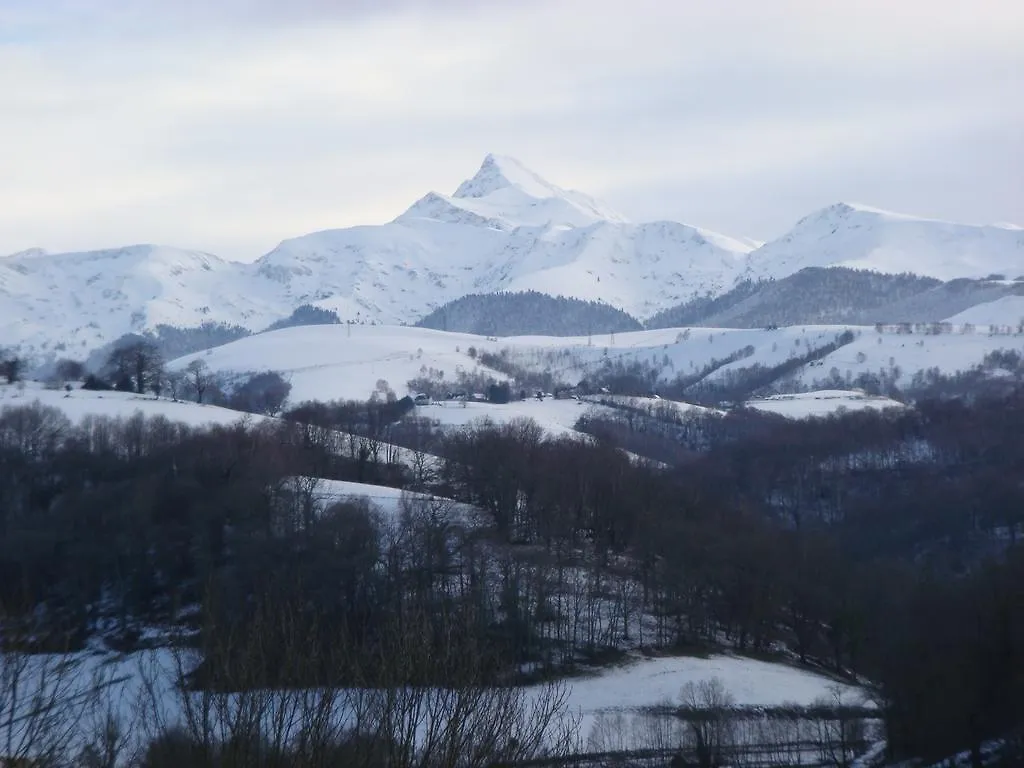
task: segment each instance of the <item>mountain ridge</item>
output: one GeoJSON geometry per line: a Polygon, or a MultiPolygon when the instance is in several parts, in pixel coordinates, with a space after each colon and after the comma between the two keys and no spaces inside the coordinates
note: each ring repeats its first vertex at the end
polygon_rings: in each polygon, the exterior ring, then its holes
{"type": "Polygon", "coordinates": [[[959,278],[979,278],[1013,269],[1012,278],[1024,273],[1024,230],[994,225],[972,225],[913,216],[863,205],[840,202],[818,210],[802,218],[783,236],[766,243],[751,253],[744,276],[756,279],[796,273],[807,267],[845,267],[870,270],[890,274],[912,273],[946,281],[959,278]]]}
{"type": "Polygon", "coordinates": [[[1024,230],[1010,226],[979,227],[917,218],[856,204],[838,203],[811,213],[780,238],[761,244],[673,221],[631,222],[598,199],[552,184],[511,157],[488,154],[475,173],[449,194],[428,192],[387,224],[324,230],[286,239],[251,264],[235,262],[201,251],[151,244],[66,253],[29,249],[0,259],[0,346],[18,346],[43,356],[82,355],[122,335],[166,325],[189,328],[210,321],[260,330],[306,304],[335,313],[345,322],[412,324],[447,303],[467,295],[527,291],[608,304],[643,321],[693,299],[722,296],[746,280],[782,279],[806,267],[844,266],[939,277],[983,277],[985,272],[1024,273],[1024,230]]]}

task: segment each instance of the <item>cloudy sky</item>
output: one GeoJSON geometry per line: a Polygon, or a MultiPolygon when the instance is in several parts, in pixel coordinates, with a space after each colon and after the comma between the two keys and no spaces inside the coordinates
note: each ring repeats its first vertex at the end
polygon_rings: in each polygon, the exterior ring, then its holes
{"type": "Polygon", "coordinates": [[[0,0],[0,254],[35,246],[57,252],[151,241],[206,250],[249,261],[287,237],[326,228],[388,221],[428,190],[451,192],[491,152],[512,155],[553,182],[599,196],[634,220],[667,218],[767,240],[812,210],[843,199],[928,216],[978,223],[1024,222],[1024,4],[1018,0],[687,0],[0,0]]]}

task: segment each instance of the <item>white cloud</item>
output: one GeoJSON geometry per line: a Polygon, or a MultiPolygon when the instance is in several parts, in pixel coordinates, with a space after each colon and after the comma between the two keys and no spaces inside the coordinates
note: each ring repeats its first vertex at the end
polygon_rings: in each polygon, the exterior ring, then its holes
{"type": "Polygon", "coordinates": [[[635,218],[671,217],[740,234],[771,237],[811,208],[845,198],[967,220],[1024,219],[1023,162],[1024,10],[1015,2],[844,2],[800,0],[666,3],[662,0],[515,2],[247,2],[165,4],[154,0],[21,4],[0,2],[0,146],[0,253],[35,245],[64,250],[151,240],[201,248],[234,257],[254,258],[283,238],[316,229],[388,220],[429,189],[453,190],[489,150],[513,154],[558,183],[605,196],[635,218]],[[944,190],[936,182],[936,167],[948,175],[944,190]]]}

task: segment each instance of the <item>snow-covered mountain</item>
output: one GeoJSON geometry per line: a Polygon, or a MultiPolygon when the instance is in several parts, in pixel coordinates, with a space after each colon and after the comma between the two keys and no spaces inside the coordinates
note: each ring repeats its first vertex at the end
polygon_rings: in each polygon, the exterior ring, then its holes
{"type": "Polygon", "coordinates": [[[210,254],[154,245],[136,245],[123,248],[74,253],[48,254],[35,250],[0,258],[0,344],[22,344],[44,354],[51,352],[73,357],[84,357],[86,352],[126,333],[165,324],[189,327],[212,321],[262,327],[277,318],[282,310],[280,302],[253,279],[247,266],[226,261],[210,254]]]}
{"type": "Polygon", "coordinates": [[[691,296],[727,289],[742,270],[749,244],[676,222],[631,223],[605,205],[581,193],[564,190],[544,180],[513,159],[488,155],[476,175],[461,184],[451,197],[431,191],[389,224],[324,231],[286,241],[255,263],[259,275],[278,283],[290,306],[308,303],[334,310],[344,319],[365,319],[388,323],[412,322],[446,302],[470,293],[532,290],[609,303],[641,318],[691,296]]]}
{"type": "Polygon", "coordinates": [[[0,346],[15,345],[36,353],[79,357],[125,333],[169,325],[192,328],[205,321],[241,325],[255,331],[285,317],[303,303],[334,311],[344,320],[371,323],[413,323],[441,305],[468,294],[530,290],[611,304],[643,320],[693,298],[722,295],[744,278],[782,278],[809,266],[846,266],[892,273],[909,272],[946,279],[1002,273],[1011,278],[1024,273],[1024,230],[1007,225],[979,227],[918,219],[840,203],[801,220],[787,236],[762,245],[670,221],[633,223],[598,200],[551,184],[512,158],[488,155],[475,174],[449,195],[431,191],[389,223],[317,232],[285,241],[252,264],[231,263],[205,253],[148,245],[78,253],[50,254],[36,248],[0,259],[0,346]]]}
{"type": "Polygon", "coordinates": [[[807,267],[846,267],[892,274],[909,273],[946,280],[958,278],[981,278],[998,273],[1012,279],[1024,273],[1024,230],[1012,225],[975,226],[914,217],[860,205],[838,203],[803,218],[783,237],[767,243],[750,254],[745,274],[753,279],[785,277],[807,267]]]}

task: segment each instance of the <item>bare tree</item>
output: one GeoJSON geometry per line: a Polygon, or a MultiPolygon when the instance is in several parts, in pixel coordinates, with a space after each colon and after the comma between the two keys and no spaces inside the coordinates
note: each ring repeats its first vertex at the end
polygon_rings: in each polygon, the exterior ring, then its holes
{"type": "Polygon", "coordinates": [[[186,384],[185,372],[179,371],[168,371],[165,378],[166,387],[169,392],[171,397],[174,401],[178,400],[180,394],[183,394],[186,384]]]}
{"type": "MultiPolygon", "coordinates": [[[[345,633],[330,633],[336,641],[327,648],[320,643],[321,629],[296,606],[271,600],[258,609],[247,626],[208,626],[202,650],[177,650],[174,663],[175,715],[160,707],[168,686],[154,679],[149,687],[151,703],[139,708],[147,721],[155,724],[141,764],[154,768],[179,765],[234,766],[266,764],[345,765],[354,768],[481,768],[545,756],[565,755],[579,748],[578,720],[566,712],[567,689],[561,683],[525,688],[482,681],[477,666],[482,659],[474,653],[451,654],[442,662],[449,685],[411,685],[429,664],[438,664],[431,642],[418,629],[426,619],[425,613],[396,617],[395,632],[385,637],[384,646],[368,654],[344,640],[345,633]],[[298,686],[293,681],[340,673],[354,682],[350,685],[298,686]]],[[[454,634],[465,635],[465,627],[452,623],[447,638],[454,643],[454,634]]]]}
{"type": "Polygon", "coordinates": [[[817,721],[817,737],[823,763],[838,768],[847,768],[852,764],[858,748],[862,745],[865,735],[865,725],[862,717],[851,711],[850,703],[846,699],[846,691],[841,685],[832,685],[829,689],[829,696],[820,698],[815,701],[816,708],[830,712],[831,716],[820,717],[817,721]]]}
{"type": "Polygon", "coordinates": [[[693,740],[699,768],[713,768],[724,763],[725,754],[733,744],[733,726],[729,710],[736,704],[719,677],[697,682],[689,682],[684,685],[680,694],[682,716],[687,720],[693,740]]]}
{"type": "Polygon", "coordinates": [[[204,394],[213,380],[206,362],[200,359],[195,359],[186,366],[185,371],[186,378],[197,403],[202,403],[204,394]]]}
{"type": "Polygon", "coordinates": [[[99,688],[93,675],[82,668],[82,658],[65,651],[50,653],[33,653],[34,633],[22,621],[8,615],[0,608],[0,624],[2,628],[0,652],[0,765],[48,765],[63,764],[71,755],[84,716],[94,704],[99,688]]]}

